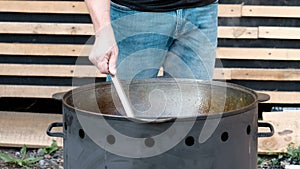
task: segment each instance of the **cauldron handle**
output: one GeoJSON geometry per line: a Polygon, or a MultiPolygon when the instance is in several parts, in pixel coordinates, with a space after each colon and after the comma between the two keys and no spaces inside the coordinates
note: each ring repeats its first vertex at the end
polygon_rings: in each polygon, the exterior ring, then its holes
{"type": "Polygon", "coordinates": [[[270,95],[263,93],[256,93],[257,95],[258,101],[261,102],[265,102],[269,100],[270,100],[270,95]]]}
{"type": "Polygon", "coordinates": [[[259,137],[269,137],[273,136],[274,132],[274,128],[272,124],[265,122],[258,122],[258,127],[266,127],[270,129],[270,132],[260,132],[262,133],[258,132],[257,135],[259,137]]]}
{"type": "Polygon", "coordinates": [[[63,138],[64,137],[64,133],[58,132],[51,132],[52,128],[57,127],[63,127],[63,123],[61,122],[53,122],[55,123],[51,123],[48,127],[46,132],[48,136],[55,137],[62,137],[63,138]]]}
{"type": "Polygon", "coordinates": [[[57,92],[59,93],[54,93],[52,96],[53,99],[60,101],[62,101],[63,97],[66,92],[57,92]]]}

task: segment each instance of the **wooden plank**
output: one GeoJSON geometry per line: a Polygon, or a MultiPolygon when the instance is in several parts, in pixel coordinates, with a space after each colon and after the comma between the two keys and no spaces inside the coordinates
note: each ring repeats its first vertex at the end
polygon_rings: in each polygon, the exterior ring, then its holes
{"type": "MultiPolygon", "coordinates": [[[[68,1],[28,1],[26,0],[22,1],[8,0],[10,1],[1,0],[0,3],[0,12],[9,12],[30,13],[52,13],[59,14],[57,13],[66,14],[88,14],[88,11],[84,2],[74,1],[66,2],[68,1]]],[[[226,4],[220,4],[219,7],[219,16],[222,17],[240,17],[242,13],[242,5],[226,4]]]]}
{"type": "Polygon", "coordinates": [[[291,18],[299,18],[300,16],[300,7],[298,6],[268,6],[258,5],[260,6],[254,5],[243,5],[242,8],[242,16],[245,17],[272,17],[291,18]]]}
{"type": "Polygon", "coordinates": [[[71,2],[63,1],[29,1],[25,0],[27,1],[0,1],[0,12],[10,12],[31,13],[52,13],[73,14],[88,14],[88,12],[86,6],[84,2],[70,1],[71,2]]]}
{"type": "Polygon", "coordinates": [[[84,56],[88,56],[91,50],[92,46],[93,45],[78,45],[58,44],[28,44],[8,43],[0,43],[0,54],[7,55],[22,55],[43,56],[80,56],[78,57],[84,56]]]}
{"type": "MultiPolygon", "coordinates": [[[[31,64],[0,64],[0,75],[5,76],[30,76],[53,77],[100,77],[105,78],[106,76],[105,74],[101,74],[95,66],[77,65],[53,65],[31,64]]],[[[215,68],[214,73],[214,79],[217,80],[258,80],[287,81],[300,81],[300,69],[265,69],[243,68],[215,68]]],[[[160,70],[159,76],[163,76],[163,70],[160,70]]]]}
{"type": "Polygon", "coordinates": [[[260,26],[259,29],[259,38],[276,39],[295,39],[299,40],[300,38],[300,28],[298,27],[266,27],[260,26]]]}
{"type": "Polygon", "coordinates": [[[241,17],[242,15],[242,5],[240,4],[235,5],[231,4],[220,4],[218,10],[218,16],[221,17],[241,17]]]}
{"type": "MultiPolygon", "coordinates": [[[[0,22],[0,33],[5,34],[36,34],[59,35],[94,35],[93,25],[91,24],[68,23],[44,23],[24,22],[0,22]]],[[[218,37],[221,38],[236,38],[257,39],[258,37],[258,28],[256,27],[243,27],[223,26],[219,26],[218,29],[218,37]]]]}
{"type": "MultiPolygon", "coordinates": [[[[36,148],[43,147],[51,145],[52,140],[57,140],[58,146],[62,147],[62,142],[63,142],[62,138],[50,137],[46,134],[46,130],[49,124],[53,122],[62,122],[62,115],[58,114],[50,114],[32,113],[10,112],[0,111],[0,125],[1,123],[0,132],[0,146],[3,147],[7,146],[8,147],[20,147],[24,145],[24,144],[28,147],[36,148]]],[[[55,132],[62,132],[62,127],[61,130],[56,128],[52,130],[55,132]]]]}
{"type": "Polygon", "coordinates": [[[219,26],[218,29],[218,38],[223,38],[240,39],[257,39],[258,37],[258,28],[254,27],[235,27],[223,26],[219,26]]]}
{"type": "Polygon", "coordinates": [[[300,69],[258,69],[234,68],[236,69],[231,69],[231,79],[234,80],[260,80],[283,81],[300,81],[300,69]]]}
{"type": "Polygon", "coordinates": [[[95,66],[75,65],[52,65],[32,64],[0,64],[0,75],[15,76],[32,76],[61,77],[106,77],[106,75],[105,74],[101,74],[95,66]]]}
{"type": "Polygon", "coordinates": [[[300,146],[300,111],[295,110],[295,111],[273,112],[265,112],[263,113],[263,117],[264,121],[270,122],[274,126],[275,132],[273,136],[268,138],[258,138],[258,153],[278,152],[278,153],[282,152],[286,152],[287,147],[290,143],[294,143],[296,146],[300,146]]]}
{"type": "Polygon", "coordinates": [[[299,104],[300,102],[300,92],[296,92],[290,91],[292,92],[276,91],[257,91],[263,93],[270,95],[270,100],[263,103],[268,103],[285,104],[299,104]]]}
{"type": "MultiPolygon", "coordinates": [[[[93,65],[89,66],[85,65],[54,65],[32,64],[0,64],[0,75],[7,76],[32,76],[53,77],[79,77],[77,78],[84,77],[90,77],[105,78],[106,76],[105,74],[101,74],[98,69],[94,66],[93,65]]],[[[162,76],[163,74],[163,70],[159,70],[158,76],[162,76]]]]}
{"type": "Polygon", "coordinates": [[[298,49],[284,49],[264,48],[239,48],[223,47],[219,47],[217,50],[217,57],[221,59],[236,59],[257,60],[282,60],[299,61],[300,59],[300,50],[298,49]]]}
{"type": "MultiPolygon", "coordinates": [[[[0,54],[7,55],[20,55],[43,56],[54,56],[87,57],[90,52],[92,45],[78,45],[56,44],[29,44],[7,43],[0,43],[0,54]]],[[[221,59],[236,59],[259,60],[281,60],[300,61],[300,49],[285,49],[263,48],[240,48],[222,47],[217,48],[217,57],[221,59]]]]}
{"type": "Polygon", "coordinates": [[[231,80],[231,69],[223,68],[215,68],[214,70],[214,74],[213,79],[216,80],[231,80]]]}
{"type": "MultiPolygon", "coordinates": [[[[101,77],[103,78],[107,76],[105,74],[101,74],[95,66],[91,65],[92,66],[80,65],[53,65],[33,64],[0,64],[0,75],[7,76],[32,76],[53,77],[101,77]]],[[[230,76],[231,70],[229,69],[222,69],[216,68],[215,71],[215,76],[214,77],[218,79],[231,79],[231,74],[230,76]]],[[[158,75],[161,76],[163,75],[163,70],[161,69],[158,75]]]]}
{"type": "Polygon", "coordinates": [[[42,98],[52,98],[52,95],[56,93],[68,91],[76,87],[68,86],[45,86],[25,85],[0,85],[0,97],[23,97],[42,98]]]}
{"type": "Polygon", "coordinates": [[[0,33],[5,34],[40,34],[61,35],[94,35],[93,25],[91,24],[81,24],[61,23],[44,23],[14,22],[0,22],[0,33]]]}

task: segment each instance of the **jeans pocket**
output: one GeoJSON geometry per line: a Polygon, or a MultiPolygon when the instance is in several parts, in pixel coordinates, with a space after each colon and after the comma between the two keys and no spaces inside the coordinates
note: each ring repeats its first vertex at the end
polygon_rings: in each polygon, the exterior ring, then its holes
{"type": "Polygon", "coordinates": [[[115,3],[111,1],[111,7],[117,10],[126,11],[132,11],[132,9],[128,7],[115,3]]]}

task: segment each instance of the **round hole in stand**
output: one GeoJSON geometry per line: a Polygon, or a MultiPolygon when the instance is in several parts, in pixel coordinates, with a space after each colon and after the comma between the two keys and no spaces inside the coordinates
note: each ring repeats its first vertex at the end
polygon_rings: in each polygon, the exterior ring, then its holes
{"type": "Polygon", "coordinates": [[[112,145],[113,144],[117,141],[116,140],[114,136],[112,135],[108,135],[106,138],[107,142],[112,145]]]}
{"type": "Polygon", "coordinates": [[[82,139],[86,138],[85,137],[85,133],[83,129],[80,129],[79,132],[79,137],[82,139]]]}
{"type": "Polygon", "coordinates": [[[252,126],[248,125],[246,131],[247,135],[250,135],[251,131],[251,127],[252,126]]]}
{"type": "Polygon", "coordinates": [[[67,123],[65,121],[63,125],[65,130],[67,130],[67,123]]]}
{"type": "Polygon", "coordinates": [[[155,140],[152,138],[146,138],[145,141],[145,145],[148,147],[153,147],[155,143],[155,140]]]}
{"type": "Polygon", "coordinates": [[[185,144],[188,146],[193,146],[195,144],[195,140],[193,136],[188,136],[185,140],[185,144]]]}
{"type": "Polygon", "coordinates": [[[224,142],[225,142],[229,139],[229,135],[228,132],[223,132],[221,136],[221,140],[224,142]]]}

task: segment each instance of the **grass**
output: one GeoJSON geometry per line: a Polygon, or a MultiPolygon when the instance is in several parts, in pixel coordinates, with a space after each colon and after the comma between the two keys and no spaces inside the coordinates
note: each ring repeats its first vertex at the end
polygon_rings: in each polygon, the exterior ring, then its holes
{"type": "Polygon", "coordinates": [[[28,167],[30,167],[45,157],[43,155],[44,155],[51,154],[58,150],[57,142],[54,139],[52,143],[50,146],[46,146],[46,147],[42,149],[42,153],[44,154],[37,157],[28,157],[26,156],[27,152],[27,148],[24,144],[20,151],[20,157],[12,156],[14,155],[9,155],[2,153],[0,153],[0,157],[3,161],[9,165],[16,165],[20,167],[30,168],[28,167]]]}
{"type": "Polygon", "coordinates": [[[262,168],[268,168],[265,166],[276,168],[276,167],[279,169],[284,168],[284,166],[289,165],[300,165],[300,146],[298,147],[295,146],[295,144],[291,143],[288,147],[286,152],[284,153],[279,154],[273,153],[269,153],[265,156],[258,156],[258,165],[262,168]]]}

